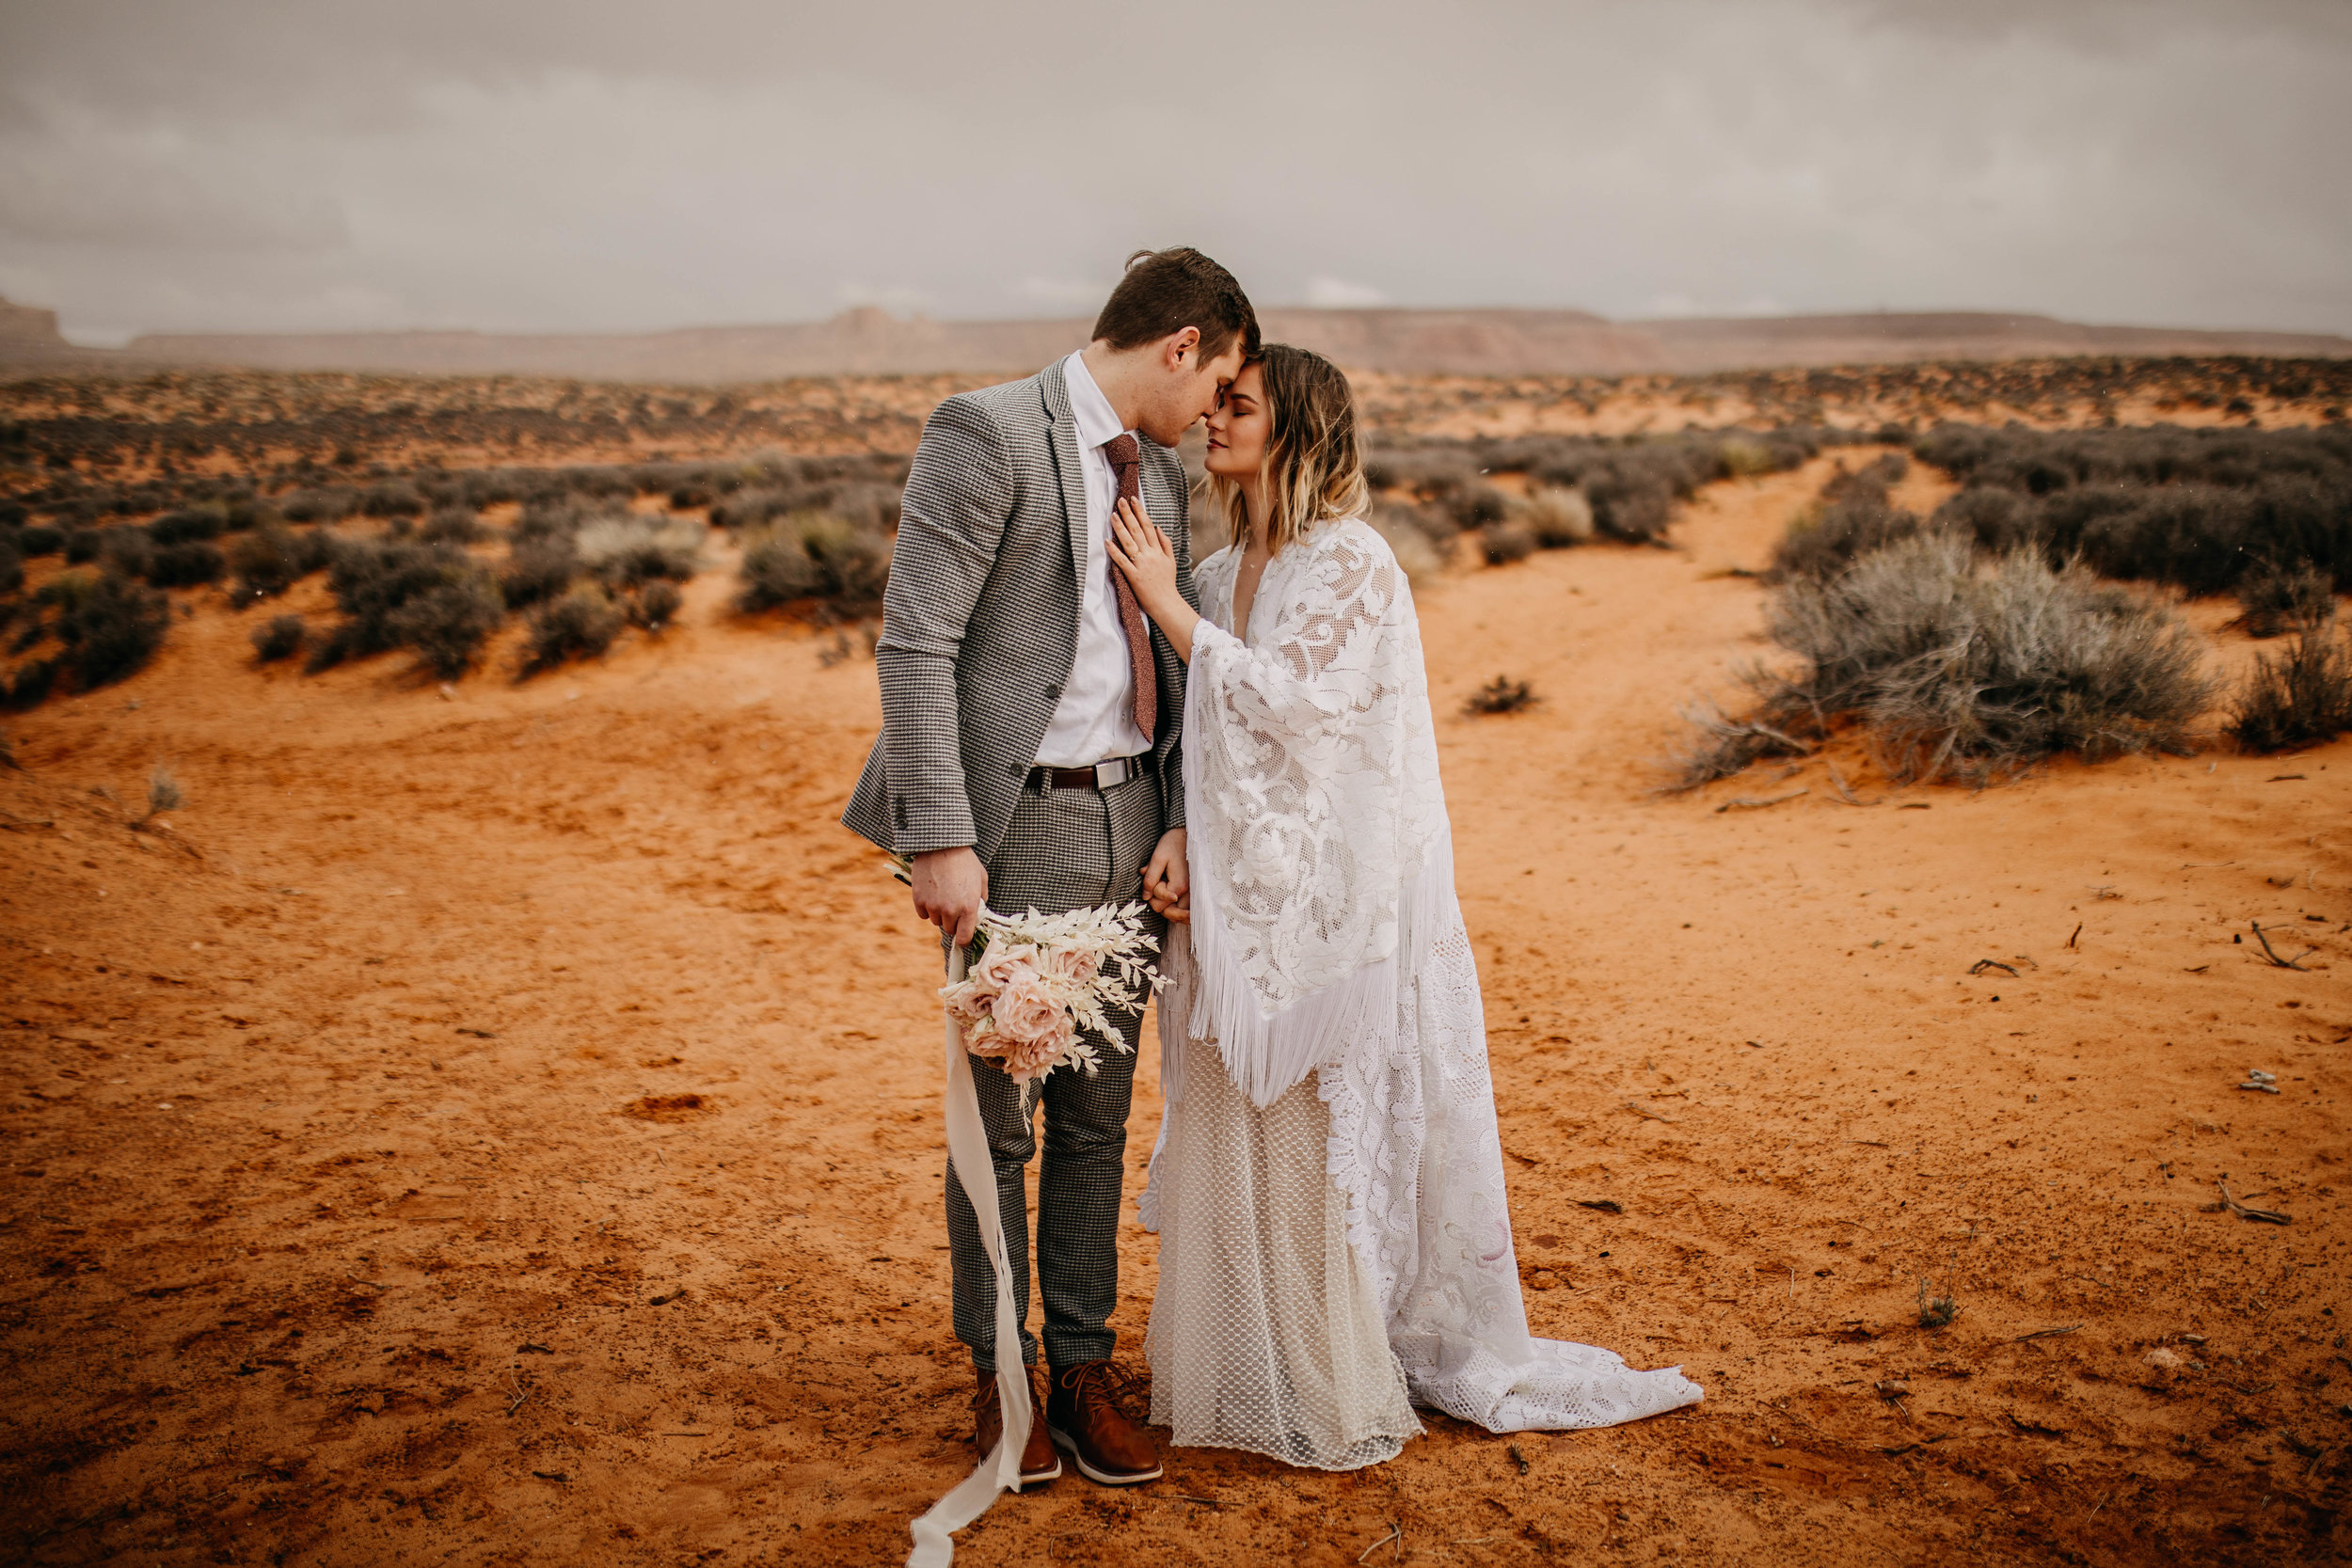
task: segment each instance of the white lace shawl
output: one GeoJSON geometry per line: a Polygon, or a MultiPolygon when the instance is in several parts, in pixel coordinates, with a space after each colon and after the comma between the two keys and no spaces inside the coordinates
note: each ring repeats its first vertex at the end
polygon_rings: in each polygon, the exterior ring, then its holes
{"type": "MultiPolygon", "coordinates": [[[[1672,1368],[1638,1371],[1609,1350],[1530,1336],[1519,1285],[1475,964],[1459,908],[1416,615],[1406,580],[1384,541],[1360,520],[1329,524],[1268,563],[1243,640],[1229,632],[1237,552],[1222,550],[1195,568],[1204,620],[1195,636],[1184,734],[1193,920],[1165,955],[1171,984],[1161,999],[1163,1090],[1171,1106],[1184,1099],[1178,1036],[1216,1041],[1232,1081],[1262,1108],[1313,1069],[1330,1117],[1327,1172],[1344,1197],[1347,1242],[1365,1266],[1413,1401],[1498,1432],[1597,1428],[1696,1402],[1702,1392],[1672,1368]]],[[[1165,1119],[1139,1215],[1155,1230],[1168,1128],[1165,1119]]]]}
{"type": "Polygon", "coordinates": [[[1209,613],[1195,635],[1186,698],[1184,748],[1189,870],[1195,895],[1193,1037],[1216,1040],[1234,1084],[1263,1108],[1312,1069],[1393,1036],[1398,1002],[1398,948],[1411,896],[1434,890],[1423,870],[1448,834],[1422,657],[1409,586],[1384,540],[1363,521],[1327,522],[1268,562],[1250,612],[1260,639],[1227,632],[1238,553],[1229,547],[1200,564],[1195,577],[1209,613]]]}

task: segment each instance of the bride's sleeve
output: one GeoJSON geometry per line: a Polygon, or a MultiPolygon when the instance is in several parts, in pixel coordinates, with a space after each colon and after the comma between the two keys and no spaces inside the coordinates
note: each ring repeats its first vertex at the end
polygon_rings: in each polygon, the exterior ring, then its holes
{"type": "Polygon", "coordinates": [[[1362,711],[1378,682],[1379,630],[1396,610],[1402,577],[1392,557],[1357,538],[1343,537],[1323,545],[1278,609],[1279,632],[1266,647],[1255,649],[1204,620],[1195,633],[1189,689],[1221,735],[1238,730],[1267,745],[1325,737],[1343,730],[1362,711]]]}

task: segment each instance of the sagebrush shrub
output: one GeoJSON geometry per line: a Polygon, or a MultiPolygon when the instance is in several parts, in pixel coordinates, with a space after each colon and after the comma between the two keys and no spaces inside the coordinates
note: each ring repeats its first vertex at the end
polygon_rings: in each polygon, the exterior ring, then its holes
{"type": "Polygon", "coordinates": [[[1493,522],[1479,530],[1479,544],[1486,562],[1489,565],[1502,565],[1523,561],[1534,552],[1538,545],[1532,530],[1518,522],[1493,522]]]}
{"type": "Polygon", "coordinates": [[[14,594],[22,587],[24,580],[23,555],[14,544],[4,536],[0,536],[0,594],[14,594]]]}
{"type": "Polygon", "coordinates": [[[156,519],[146,527],[151,541],[157,546],[171,546],[197,541],[212,541],[225,531],[225,511],[217,507],[202,507],[173,511],[156,519]]]}
{"type": "Polygon", "coordinates": [[[828,612],[863,613],[879,605],[887,578],[891,541],[877,531],[827,513],[798,513],[769,525],[747,541],[739,575],[743,585],[737,598],[739,610],[749,614],[806,600],[824,600],[828,612]]]}
{"type": "Polygon", "coordinates": [[[51,630],[64,647],[56,661],[79,689],[87,690],[118,682],[143,669],[162,644],[170,623],[170,605],[163,594],[111,572],[100,574],[70,573],[46,583],[39,597],[56,610],[51,630]]]}
{"type": "Polygon", "coordinates": [[[2230,734],[2245,751],[2264,752],[2328,741],[2352,727],[2352,647],[2328,625],[2308,625],[2281,658],[2261,654],[2231,704],[2230,734]]]}
{"type": "Polygon", "coordinates": [[[1890,776],[1910,779],[1993,779],[2065,751],[2092,760],[2130,752],[2185,749],[2190,727],[2212,697],[2195,633],[2176,614],[2126,590],[2101,583],[2082,567],[2054,568],[2032,550],[1982,559],[1956,534],[1931,531],[1899,540],[1827,579],[1795,577],[1776,591],[1766,610],[1769,638],[1802,661],[1792,670],[1751,673],[1759,705],[1737,732],[1706,736],[1683,764],[1685,788],[1728,772],[1758,753],[1753,726],[1809,744],[1843,719],[1863,723],[1890,776]]]}
{"type": "Polygon", "coordinates": [[[403,645],[413,646],[426,664],[449,677],[464,670],[481,641],[503,616],[503,602],[490,576],[454,546],[407,541],[345,542],[337,548],[329,571],[330,587],[346,620],[314,644],[306,667],[316,672],[349,657],[365,657],[403,645]],[[412,602],[434,601],[404,615],[412,602]]]}
{"type": "Polygon", "coordinates": [[[228,568],[222,550],[209,542],[194,541],[158,546],[151,555],[146,573],[149,583],[161,588],[196,586],[218,581],[228,568]]]}
{"type": "Polygon", "coordinates": [[[422,664],[442,679],[454,679],[469,667],[480,645],[503,621],[505,606],[497,587],[485,573],[476,571],[431,588],[405,600],[387,619],[387,629],[397,642],[413,650],[422,664]]]}
{"type": "Polygon", "coordinates": [[[472,508],[461,506],[442,506],[433,511],[416,531],[418,538],[430,543],[441,543],[461,546],[475,544],[486,537],[489,531],[472,508]]]}
{"type": "Polygon", "coordinates": [[[611,587],[623,588],[661,578],[684,582],[700,568],[699,549],[706,529],[691,520],[627,514],[602,517],[582,526],[575,537],[575,547],[581,564],[611,587]]]}
{"type": "Polygon", "coordinates": [[[657,580],[647,583],[629,598],[627,611],[630,624],[658,634],[674,623],[682,606],[683,594],[675,584],[665,580],[657,580]]]}
{"type": "Polygon", "coordinates": [[[306,624],[298,614],[278,615],[253,630],[250,638],[259,662],[269,663],[289,658],[300,649],[306,634],[306,624]]]}
{"type": "Polygon", "coordinates": [[[14,547],[25,558],[37,558],[57,553],[63,546],[66,535],[60,529],[47,525],[28,525],[16,530],[13,536],[14,547]]]}
{"type": "Polygon", "coordinates": [[[548,600],[564,592],[580,570],[580,562],[569,534],[558,534],[519,541],[513,546],[500,574],[501,591],[509,608],[520,609],[548,600]]]}
{"type": "Polygon", "coordinates": [[[1527,527],[1541,548],[1562,548],[1588,543],[1596,533],[1592,507],[1581,489],[1557,485],[1538,485],[1515,511],[1516,520],[1527,527]]]}
{"type": "Polygon", "coordinates": [[[2288,569],[2265,566],[2241,578],[2235,590],[2243,610],[2233,624],[2256,639],[2265,639],[2300,628],[2322,626],[2334,616],[2336,608],[2329,578],[2318,569],[2308,565],[2288,569]]]}
{"type": "Polygon", "coordinates": [[[527,620],[521,675],[527,676],[568,660],[603,656],[625,625],[625,614],[600,587],[584,584],[534,610],[527,620]]]}
{"type": "Polygon", "coordinates": [[[239,597],[247,602],[255,598],[278,596],[309,572],[325,567],[328,552],[318,544],[325,536],[316,533],[298,535],[279,522],[262,525],[234,542],[229,552],[229,565],[236,575],[239,597]]]}

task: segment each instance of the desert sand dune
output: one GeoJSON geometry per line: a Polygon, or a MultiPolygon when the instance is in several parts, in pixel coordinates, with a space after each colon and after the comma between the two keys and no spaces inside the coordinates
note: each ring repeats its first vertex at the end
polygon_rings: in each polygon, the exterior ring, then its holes
{"type": "MultiPolygon", "coordinates": [[[[0,771],[0,935],[8,999],[6,1443],[12,1557],[28,1561],[898,1562],[909,1517],[968,1468],[968,1375],[946,1325],[932,946],[870,851],[833,824],[879,720],[872,667],[846,639],[723,618],[720,572],[691,582],[680,627],[532,683],[419,684],[384,658],[310,677],[250,667],[244,620],[208,607],[145,673],[14,723],[19,771],[0,771]],[[189,804],[135,833],[133,805],[156,762],[177,771],[189,804]]],[[[1679,517],[1677,550],[1588,547],[1438,579],[1422,597],[1466,911],[1478,952],[1532,1326],[1688,1370],[1708,1395],[1698,1408],[1615,1432],[1496,1438],[1440,1418],[1392,1465],[1343,1477],[1186,1449],[1158,1485],[1114,1494],[1072,1478],[995,1509],[963,1542],[966,1562],[1356,1562],[1394,1526],[1409,1560],[2268,1562],[2343,1554],[2347,1368],[2344,931],[2352,928],[2352,747],[2054,766],[2007,788],[1891,788],[1853,748],[1668,800],[1650,794],[1679,703],[1762,651],[1755,565],[1832,467],[1708,487],[1679,517]],[[1532,680],[1540,705],[1504,719],[1461,716],[1464,696],[1498,672],[1532,680]],[[2222,1182],[2286,1227],[2208,1211],[2222,1182]],[[2279,929],[2296,971],[2259,962],[2253,922],[2279,929]],[[1920,1327],[1921,1279],[1958,1319],[1920,1327]],[[2239,1091],[2249,1067],[2276,1074],[2278,1095],[2239,1091]]],[[[1137,1357],[1156,1244],[1129,1223],[1118,1328],[1137,1357]]],[[[1136,1189],[1159,1109],[1148,1050],[1130,1135],[1136,1189]]],[[[325,608],[315,578],[287,608],[325,608]]]]}

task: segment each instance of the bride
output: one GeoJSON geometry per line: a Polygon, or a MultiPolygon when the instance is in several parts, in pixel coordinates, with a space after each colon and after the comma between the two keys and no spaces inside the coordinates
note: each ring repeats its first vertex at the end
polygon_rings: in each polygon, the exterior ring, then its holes
{"type": "Polygon", "coordinates": [[[1276,344],[1240,373],[1209,423],[1207,467],[1236,540],[1194,569],[1201,614],[1179,594],[1171,544],[1131,501],[1120,502],[1109,553],[1189,670],[1184,729],[1191,948],[1171,942],[1160,1007],[1166,1112],[1142,1211],[1163,1240],[1146,1346],[1152,1377],[1151,1418],[1182,1445],[1246,1449],[1297,1465],[1342,1470],[1386,1461],[1422,1429],[1412,1406],[1433,1408],[1496,1432],[1613,1425],[1697,1402],[1702,1393],[1675,1369],[1636,1371],[1609,1351],[1529,1336],[1515,1261],[1476,974],[1458,904],[1417,618],[1404,572],[1372,526],[1351,391],[1338,369],[1311,352],[1276,344]]]}

